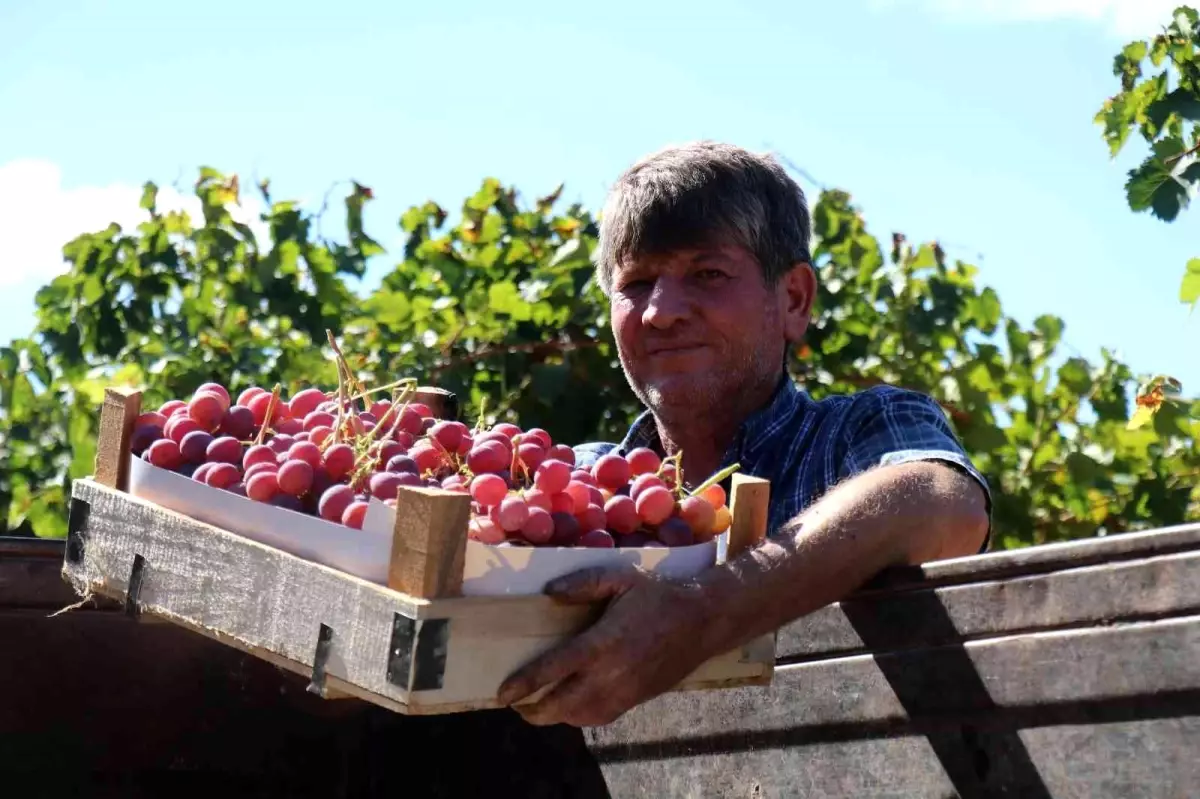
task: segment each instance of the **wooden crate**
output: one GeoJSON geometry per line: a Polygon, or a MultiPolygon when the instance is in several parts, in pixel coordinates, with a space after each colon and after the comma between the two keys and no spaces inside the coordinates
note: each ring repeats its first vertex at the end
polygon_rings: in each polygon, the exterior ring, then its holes
{"type": "MultiPolygon", "coordinates": [[[[309,690],[322,696],[350,695],[406,714],[435,714],[498,707],[494,697],[501,682],[516,668],[587,627],[602,610],[599,606],[565,607],[543,596],[464,597],[460,594],[470,499],[464,494],[424,488],[404,488],[398,501],[387,587],[381,586],[170,511],[126,493],[130,436],[141,405],[138,391],[108,390],[102,412],[95,478],[75,481],[63,575],[80,596],[97,595],[124,601],[127,613],[162,618],[310,678],[309,690]]],[[[704,664],[677,687],[682,690],[770,684],[774,670],[775,636],[770,634],[704,664]]],[[[735,475],[731,492],[732,525],[727,549],[732,555],[762,539],[766,529],[767,482],[735,475]]],[[[453,394],[424,388],[419,398],[438,414],[453,415],[453,394]]]]}

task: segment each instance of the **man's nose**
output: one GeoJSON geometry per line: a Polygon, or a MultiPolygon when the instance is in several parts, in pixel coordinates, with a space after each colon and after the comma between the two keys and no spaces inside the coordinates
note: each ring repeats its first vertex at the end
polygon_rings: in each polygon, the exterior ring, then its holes
{"type": "Polygon", "coordinates": [[[642,315],[643,325],[665,330],[690,314],[690,300],[686,295],[685,287],[676,279],[664,276],[657,279],[642,315]]]}

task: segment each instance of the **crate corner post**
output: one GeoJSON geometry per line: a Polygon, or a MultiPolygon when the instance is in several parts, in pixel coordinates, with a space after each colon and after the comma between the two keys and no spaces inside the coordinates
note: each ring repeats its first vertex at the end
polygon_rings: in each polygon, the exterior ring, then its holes
{"type": "Polygon", "coordinates": [[[468,494],[431,488],[401,487],[397,497],[388,580],[389,588],[419,599],[432,600],[461,596],[471,498],[468,494]]]}
{"type": "Polygon", "coordinates": [[[130,445],[134,424],[141,412],[142,402],[142,390],[133,388],[121,387],[109,387],[105,391],[100,417],[94,473],[95,482],[106,487],[122,491],[127,490],[130,445]]]}

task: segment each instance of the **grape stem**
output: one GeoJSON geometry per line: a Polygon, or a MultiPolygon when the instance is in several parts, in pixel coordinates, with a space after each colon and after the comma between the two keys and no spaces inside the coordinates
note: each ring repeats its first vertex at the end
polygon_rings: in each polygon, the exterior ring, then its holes
{"type": "Polygon", "coordinates": [[[269,401],[263,423],[254,442],[255,445],[261,445],[265,439],[266,434],[271,428],[272,415],[277,405],[281,391],[281,384],[277,383],[274,387],[271,398],[269,401]]]}
{"type": "Polygon", "coordinates": [[[720,483],[741,469],[740,464],[735,463],[711,476],[694,490],[689,493],[693,496],[698,495],[713,485],[720,483]]]}

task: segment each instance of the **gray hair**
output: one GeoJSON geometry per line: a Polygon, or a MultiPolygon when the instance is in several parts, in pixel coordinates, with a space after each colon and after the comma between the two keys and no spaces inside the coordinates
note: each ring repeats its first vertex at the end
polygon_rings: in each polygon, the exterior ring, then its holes
{"type": "Polygon", "coordinates": [[[803,191],[771,154],[756,154],[733,145],[705,141],[665,148],[638,161],[619,177],[608,196],[600,222],[599,244],[595,258],[599,285],[609,295],[614,271],[627,258],[663,253],[682,248],[725,243],[740,245],[756,257],[766,285],[773,285],[799,262],[809,263],[810,215],[803,191]]]}

